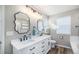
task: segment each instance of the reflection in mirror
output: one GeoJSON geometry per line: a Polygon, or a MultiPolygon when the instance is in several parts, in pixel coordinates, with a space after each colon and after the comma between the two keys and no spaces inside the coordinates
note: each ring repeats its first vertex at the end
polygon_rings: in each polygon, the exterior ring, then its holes
{"type": "Polygon", "coordinates": [[[28,17],[29,16],[21,12],[18,12],[14,14],[14,17],[15,21],[14,22],[15,26],[14,27],[15,31],[19,33],[19,34],[23,34],[29,32],[30,28],[30,18],[28,17]]]}
{"type": "Polygon", "coordinates": [[[43,21],[44,25],[44,34],[49,35],[50,33],[49,21],[48,19],[44,19],[43,21]]]}
{"type": "Polygon", "coordinates": [[[39,32],[43,32],[44,30],[44,25],[42,20],[38,20],[37,23],[37,28],[39,32]]]}
{"type": "Polygon", "coordinates": [[[44,19],[43,21],[44,25],[44,30],[45,32],[49,29],[49,25],[48,21],[49,23],[48,19],[44,19]]]}

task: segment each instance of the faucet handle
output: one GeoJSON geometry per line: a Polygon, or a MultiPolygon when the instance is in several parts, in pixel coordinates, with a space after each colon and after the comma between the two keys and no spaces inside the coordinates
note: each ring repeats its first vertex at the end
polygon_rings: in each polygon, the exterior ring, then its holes
{"type": "Polygon", "coordinates": [[[19,38],[21,42],[22,42],[22,38],[19,38]]]}
{"type": "Polygon", "coordinates": [[[26,36],[25,34],[23,37],[23,40],[25,40],[26,36]]]}

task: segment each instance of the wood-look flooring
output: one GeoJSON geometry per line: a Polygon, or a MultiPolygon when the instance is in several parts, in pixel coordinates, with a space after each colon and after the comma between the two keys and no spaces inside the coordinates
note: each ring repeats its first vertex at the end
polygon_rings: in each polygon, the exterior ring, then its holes
{"type": "Polygon", "coordinates": [[[59,52],[58,48],[53,48],[47,53],[50,54],[73,54],[72,49],[70,49],[64,48],[64,49],[63,53],[59,53],[59,52]]]}

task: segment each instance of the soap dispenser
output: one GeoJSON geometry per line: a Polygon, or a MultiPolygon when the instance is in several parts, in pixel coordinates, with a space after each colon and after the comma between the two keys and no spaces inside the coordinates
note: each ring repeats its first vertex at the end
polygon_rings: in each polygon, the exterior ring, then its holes
{"type": "Polygon", "coordinates": [[[36,33],[35,32],[35,26],[33,26],[32,36],[33,35],[34,37],[36,33]]]}

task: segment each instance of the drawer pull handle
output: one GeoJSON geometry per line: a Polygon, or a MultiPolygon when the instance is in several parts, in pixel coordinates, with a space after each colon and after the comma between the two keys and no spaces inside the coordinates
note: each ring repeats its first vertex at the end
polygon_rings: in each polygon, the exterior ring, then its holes
{"type": "Polygon", "coordinates": [[[52,43],[48,42],[48,46],[50,46],[50,44],[52,43]]]}
{"type": "Polygon", "coordinates": [[[31,53],[34,54],[36,53],[31,53]]]}
{"type": "Polygon", "coordinates": [[[42,48],[46,47],[44,46],[43,44],[42,48]]]}
{"type": "Polygon", "coordinates": [[[44,52],[46,50],[41,51],[44,52]]]}
{"type": "Polygon", "coordinates": [[[31,51],[35,49],[36,48],[34,47],[29,50],[31,51]]]}

